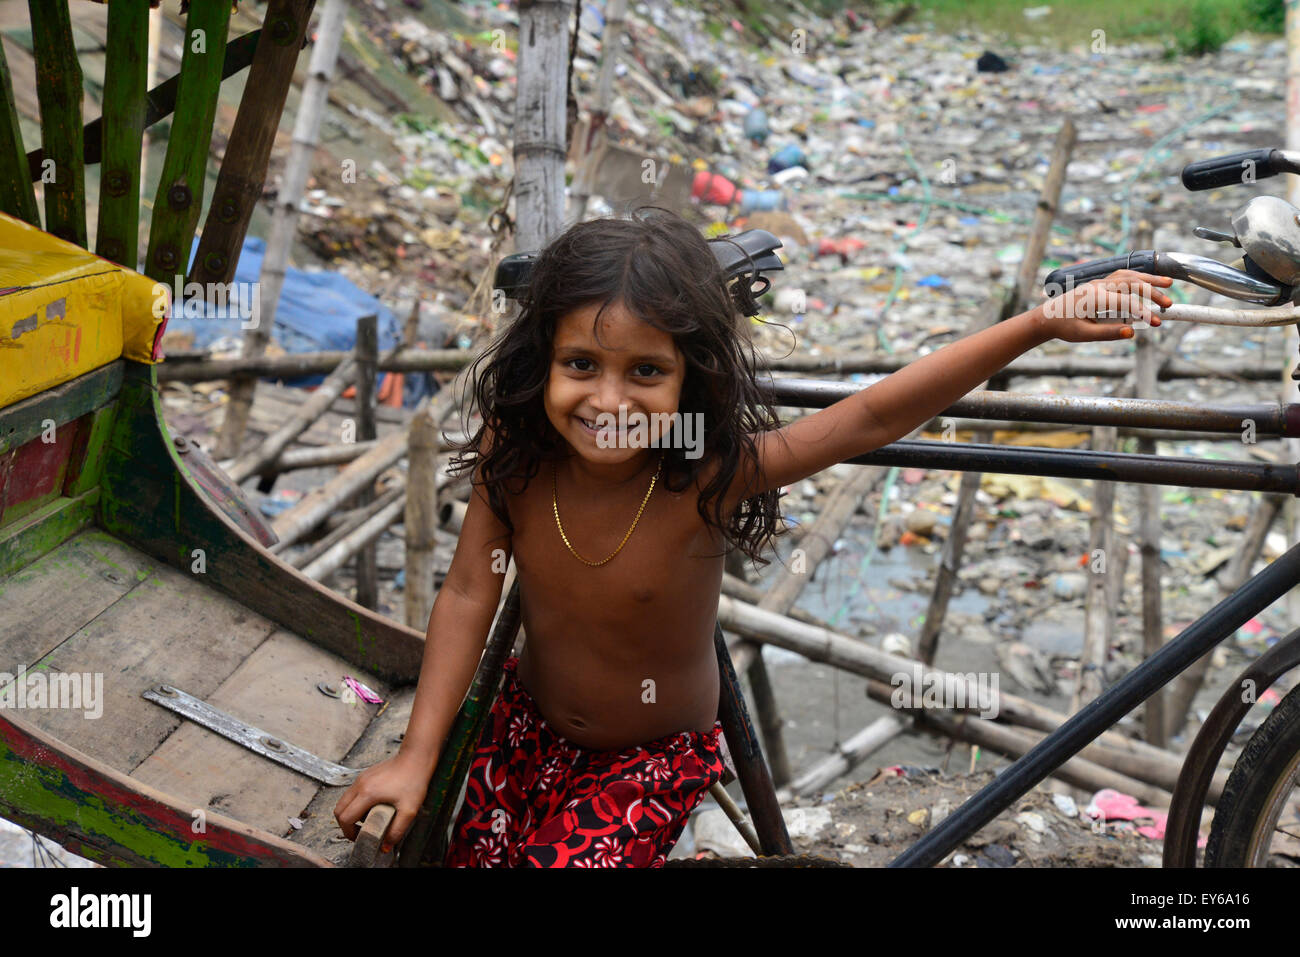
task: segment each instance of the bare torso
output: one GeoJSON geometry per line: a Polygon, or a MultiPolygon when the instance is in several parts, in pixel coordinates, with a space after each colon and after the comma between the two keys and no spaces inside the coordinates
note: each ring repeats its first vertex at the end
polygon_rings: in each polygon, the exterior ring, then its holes
{"type": "MultiPolygon", "coordinates": [[[[686,730],[709,731],[715,723],[719,693],[719,675],[713,638],[724,561],[721,535],[704,524],[697,511],[697,485],[673,495],[660,478],[627,545],[607,564],[594,568],[579,561],[563,543],[553,515],[551,465],[545,461],[524,492],[508,497],[526,643],[518,666],[518,678],[555,731],[579,746],[600,750],[622,749],[686,730]]],[[[560,517],[571,545],[586,559],[599,562],[615,550],[629,528],[649,484],[652,469],[625,487],[592,493],[567,484],[562,470],[559,486],[560,517]]]]}

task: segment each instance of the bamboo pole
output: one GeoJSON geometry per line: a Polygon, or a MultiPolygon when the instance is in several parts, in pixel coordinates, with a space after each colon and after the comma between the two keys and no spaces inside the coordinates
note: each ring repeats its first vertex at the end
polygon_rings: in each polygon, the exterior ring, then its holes
{"type": "MultiPolygon", "coordinates": [[[[879,483],[887,471],[882,469],[858,469],[838,485],[829,498],[822,512],[809,528],[797,550],[803,552],[799,568],[787,567],[759,602],[759,608],[783,614],[793,606],[820,562],[830,553],[832,544],[840,535],[859,506],[879,483]]],[[[781,733],[781,723],[769,677],[762,659],[760,645],[742,641],[732,652],[733,666],[739,676],[748,672],[774,782],[778,787],[787,783],[792,776],[781,733]]]]}
{"type": "Polygon", "coordinates": [[[328,482],[304,496],[299,502],[272,520],[272,528],[280,540],[271,550],[279,552],[295,543],[323,521],[329,514],[372,482],[383,471],[406,455],[408,434],[405,430],[395,432],[377,441],[373,448],[350,463],[328,482]]]}
{"type": "MultiPolygon", "coordinates": [[[[287,378],[328,373],[351,353],[343,351],[332,350],[275,356],[261,356],[213,359],[170,356],[157,366],[159,381],[204,381],[250,377],[287,378]]],[[[391,350],[379,359],[378,370],[387,372],[458,371],[468,365],[475,355],[462,349],[414,349],[391,350]]]]}
{"type": "Polygon", "coordinates": [[[363,507],[356,508],[345,514],[330,532],[301,554],[293,557],[288,562],[295,567],[301,569],[309,565],[334,546],[360,527],[386,507],[401,498],[407,488],[405,480],[399,480],[381,495],[363,507]]]}
{"type": "MultiPolygon", "coordinates": [[[[960,479],[957,504],[936,572],[935,585],[928,604],[918,645],[917,657],[926,664],[932,664],[936,654],[938,640],[951,596],[956,586],[970,524],[974,514],[975,495],[979,488],[983,472],[964,471],[960,479]]],[[[995,325],[1010,315],[1012,306],[1019,294],[1017,290],[1006,290],[995,305],[988,310],[972,332],[995,325]]],[[[974,433],[973,442],[991,444],[993,437],[992,430],[982,424],[974,433]]],[[[980,388],[987,389],[1001,377],[987,380],[980,388]]]]}
{"type": "Polygon", "coordinates": [[[291,471],[349,463],[374,447],[375,442],[366,442],[338,443],[323,446],[305,447],[285,450],[260,470],[259,475],[276,475],[291,471]]]}
{"type": "Polygon", "coordinates": [[[612,85],[624,28],[627,0],[609,0],[605,8],[605,23],[601,38],[601,57],[595,105],[592,110],[585,140],[581,148],[582,155],[572,185],[567,219],[571,222],[583,221],[589,200],[595,164],[601,154],[593,145],[598,137],[605,138],[604,128],[612,95],[612,85]]]}
{"type": "MultiPolygon", "coordinates": [[[[720,598],[718,620],[723,627],[736,634],[791,650],[809,659],[878,681],[892,684],[899,675],[913,675],[928,686],[933,683],[953,691],[952,701],[960,694],[968,703],[979,701],[973,678],[928,667],[914,660],[890,654],[832,630],[810,626],[724,595],[720,598]]],[[[1163,788],[1172,789],[1181,770],[1181,757],[1108,729],[1092,744],[1091,760],[1107,766],[1123,764],[1128,773],[1163,788]]],[[[1049,733],[1065,722],[1066,716],[1006,692],[998,692],[998,720],[1049,733]]],[[[1226,769],[1217,772],[1209,800],[1216,801],[1227,777],[1226,769]]]]}
{"type": "Polygon", "coordinates": [[[566,110],[566,66],[568,62],[569,21],[573,10],[573,0],[521,0],[519,7],[519,42],[514,129],[515,196],[516,212],[515,232],[518,250],[541,250],[561,229],[564,217],[566,110]]]}
{"type": "MultiPolygon", "coordinates": [[[[925,711],[917,715],[917,725],[922,728],[930,728],[949,737],[997,751],[1012,759],[1019,758],[1033,748],[1041,738],[1030,733],[970,716],[951,716],[925,711]]],[[[1099,765],[1085,758],[1073,756],[1053,772],[1051,776],[1067,784],[1092,792],[1109,788],[1131,795],[1146,804],[1167,807],[1171,804],[1171,792],[1099,765]]]]}
{"type": "Polygon", "coordinates": [[[278,458],[291,442],[309,428],[328,410],[330,406],[356,378],[357,370],[354,356],[348,355],[338,366],[304,402],[294,414],[279,428],[267,435],[258,446],[240,457],[226,469],[228,475],[237,484],[254,475],[269,473],[267,466],[278,458]]]}
{"type": "Polygon", "coordinates": [[[1035,211],[1034,220],[1018,272],[1015,287],[1017,298],[1012,311],[1017,314],[1028,310],[1041,297],[1037,292],[1037,278],[1050,234],[1050,228],[1055,217],[1068,166],[1076,140],[1076,129],[1072,120],[1066,118],[1056,138],[1048,171],[1035,211]]]}
{"type": "MultiPolygon", "coordinates": [[[[281,182],[259,282],[260,310],[257,324],[245,332],[243,351],[245,357],[261,355],[269,342],[297,224],[298,210],[318,140],[324,105],[336,62],[346,14],[346,0],[325,0],[309,65],[309,77],[304,87],[295,122],[291,152],[281,182]]],[[[256,379],[232,382],[229,400],[213,457],[220,460],[238,456],[255,392],[256,379]]]]}
{"type": "Polygon", "coordinates": [[[403,494],[383,508],[313,561],[301,569],[304,575],[319,581],[336,571],[357,552],[378,539],[388,527],[398,521],[405,509],[405,495],[403,494]]]}
{"type": "MultiPolygon", "coordinates": [[[[1117,561],[1114,546],[1113,511],[1115,483],[1107,481],[1093,481],[1093,507],[1090,520],[1090,540],[1087,566],[1091,574],[1085,599],[1084,641],[1080,656],[1078,682],[1072,696],[1070,712],[1075,713],[1102,692],[1101,670],[1113,641],[1114,622],[1108,582],[1113,566],[1117,561]]],[[[1093,428],[1092,449],[1099,451],[1113,451],[1116,444],[1115,428],[1107,426],[1093,428]]]]}
{"type": "MultiPolygon", "coordinates": [[[[1242,544],[1218,580],[1221,592],[1226,596],[1245,582],[1260,554],[1269,530],[1282,512],[1288,496],[1276,494],[1263,496],[1256,504],[1252,512],[1242,544]]],[[[1212,649],[1182,672],[1168,688],[1165,731],[1167,738],[1172,738],[1181,731],[1195,697],[1204,682],[1213,654],[1212,649]]]]}
{"type": "Polygon", "coordinates": [[[406,581],[404,593],[404,611],[406,623],[416,629],[427,629],[434,601],[434,558],[439,510],[438,492],[436,479],[438,447],[437,426],[426,410],[412,421],[409,445],[409,472],[410,490],[407,494],[405,519],[406,581]]]}
{"type": "Polygon", "coordinates": [[[780,802],[785,803],[796,797],[809,795],[823,791],[835,780],[847,773],[888,742],[907,729],[908,723],[893,715],[886,715],[877,719],[848,740],[838,745],[836,753],[822,760],[797,777],[786,787],[778,789],[777,795],[780,802]]]}
{"type": "MultiPolygon", "coordinates": [[[[1145,485],[1138,488],[1141,515],[1140,542],[1143,609],[1143,648],[1145,657],[1151,657],[1163,644],[1161,549],[1161,490],[1155,486],[1145,485]]],[[[1153,399],[1158,397],[1156,331],[1146,323],[1142,328],[1135,328],[1135,394],[1136,398],[1153,399]]],[[[1146,741],[1163,748],[1167,743],[1165,728],[1164,703],[1165,689],[1160,689],[1145,703],[1143,716],[1146,741]]],[[[1134,236],[1136,249],[1150,249],[1153,241],[1151,224],[1143,220],[1134,236]]],[[[1137,450],[1142,454],[1156,454],[1156,440],[1141,438],[1137,450]]]]}
{"type": "MultiPolygon", "coordinates": [[[[357,372],[355,393],[357,409],[356,438],[366,441],[377,440],[375,413],[375,385],[378,354],[378,337],[377,316],[373,314],[357,318],[355,344],[357,372]]],[[[356,603],[372,610],[378,605],[378,574],[375,545],[369,542],[356,553],[356,603]]],[[[356,496],[356,506],[364,507],[374,500],[373,488],[365,485],[356,496]]]]}

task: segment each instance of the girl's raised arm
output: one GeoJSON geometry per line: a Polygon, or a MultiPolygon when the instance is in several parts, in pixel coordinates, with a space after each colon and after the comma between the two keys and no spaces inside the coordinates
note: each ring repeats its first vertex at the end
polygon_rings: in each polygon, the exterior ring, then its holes
{"type": "Polygon", "coordinates": [[[1141,297],[1167,308],[1173,300],[1152,286],[1170,286],[1171,279],[1122,270],[1108,277],[1077,287],[1061,297],[950,344],[910,364],[860,392],[778,430],[754,435],[757,463],[743,463],[730,495],[736,502],[767,490],[792,484],[847,459],[861,455],[898,440],[934,417],[1028,350],[1054,338],[1077,342],[1131,338],[1132,330],[1125,324],[1099,324],[1093,320],[1100,312],[1125,311],[1133,320],[1143,319],[1158,327],[1160,320],[1141,297]]]}

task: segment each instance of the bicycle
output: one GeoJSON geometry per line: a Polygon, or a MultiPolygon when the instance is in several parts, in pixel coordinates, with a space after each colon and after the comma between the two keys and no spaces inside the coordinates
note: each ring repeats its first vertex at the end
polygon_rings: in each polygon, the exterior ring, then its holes
{"type": "MultiPolygon", "coordinates": [[[[1051,733],[892,862],[891,867],[931,866],[940,862],[961,843],[1191,665],[1300,582],[1300,546],[1296,544],[1051,733]]],[[[1193,254],[1144,250],[1056,269],[1044,281],[1049,296],[1123,268],[1190,281],[1222,296],[1268,308],[1240,309],[1177,304],[1161,313],[1162,319],[1239,326],[1279,326],[1300,321],[1300,209],[1273,196],[1251,198],[1231,219],[1233,233],[1198,226],[1196,236],[1242,248],[1242,258],[1227,264],[1193,254]]],[[[849,464],[1005,472],[1086,479],[1300,494],[1300,466],[1176,459],[1167,456],[904,440],[848,460],[849,464]]],[[[1239,756],[1218,803],[1205,856],[1206,867],[1265,866],[1275,831],[1291,827],[1300,838],[1300,800],[1292,802],[1300,782],[1300,686],[1290,691],[1254,733],[1239,756]]],[[[1151,400],[1018,395],[985,392],[969,394],[942,414],[985,419],[1022,419],[1074,425],[1110,425],[1222,432],[1238,430],[1242,417],[1255,420],[1258,433],[1300,438],[1300,404],[1209,405],[1151,400]]],[[[1251,705],[1238,690],[1246,681],[1261,692],[1300,664],[1300,631],[1298,627],[1248,666],[1211,711],[1188,752],[1175,788],[1166,827],[1163,866],[1194,867],[1201,811],[1220,757],[1251,705]]],[[[772,284],[763,273],[782,269],[776,237],[761,229],[709,241],[742,314],[759,315],[758,299],[772,284]]],[[[1300,174],[1300,152],[1260,149],[1194,162],[1182,170],[1182,183],[1193,191],[1228,186],[1288,172],[1300,174]]],[[[774,405],[823,408],[858,390],[852,385],[814,380],[772,379],[768,387],[774,405]]],[[[533,253],[520,253],[501,261],[496,283],[512,299],[525,287],[533,253]]],[[[1121,314],[1098,321],[1129,321],[1121,314]]]]}

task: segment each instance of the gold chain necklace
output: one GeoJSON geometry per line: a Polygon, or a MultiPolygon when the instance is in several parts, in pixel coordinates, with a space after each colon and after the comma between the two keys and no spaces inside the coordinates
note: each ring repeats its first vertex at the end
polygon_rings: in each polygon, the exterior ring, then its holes
{"type": "Polygon", "coordinates": [[[577,558],[589,566],[598,567],[607,563],[621,551],[636,527],[655,486],[659,474],[662,469],[663,460],[661,456],[660,462],[631,526],[614,552],[604,560],[597,562],[589,561],[578,554],[569,541],[561,523],[558,511],[558,501],[556,491],[556,479],[557,469],[553,462],[553,511],[559,532],[564,543],[570,552],[577,558]]]}

